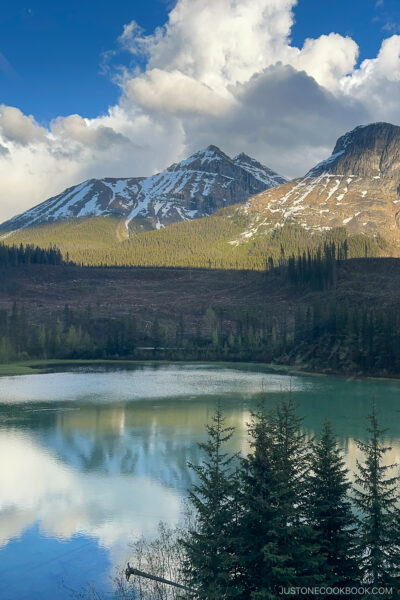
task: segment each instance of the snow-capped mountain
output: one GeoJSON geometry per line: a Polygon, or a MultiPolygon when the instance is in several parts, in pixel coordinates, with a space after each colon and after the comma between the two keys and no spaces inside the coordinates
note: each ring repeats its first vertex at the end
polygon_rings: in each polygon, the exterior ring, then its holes
{"type": "Polygon", "coordinates": [[[321,232],[330,230],[337,227],[344,227],[354,234],[364,234],[370,236],[380,235],[400,249],[400,127],[385,123],[375,123],[365,126],[360,126],[339,138],[330,157],[318,164],[303,177],[256,195],[235,211],[245,217],[247,225],[239,239],[231,241],[234,245],[251,239],[265,231],[282,227],[289,224],[296,224],[310,231],[321,232]]]}
{"type": "Polygon", "coordinates": [[[0,225],[0,231],[6,232],[51,223],[79,218],[111,215],[122,219],[127,229],[134,228],[135,222],[145,223],[146,228],[160,228],[178,221],[199,218],[210,215],[220,208],[237,203],[243,203],[251,196],[274,186],[284,183],[288,180],[274,172],[243,153],[232,159],[215,146],[209,146],[186,159],[173,165],[161,173],[148,177],[91,179],[73,187],[0,225]]]}

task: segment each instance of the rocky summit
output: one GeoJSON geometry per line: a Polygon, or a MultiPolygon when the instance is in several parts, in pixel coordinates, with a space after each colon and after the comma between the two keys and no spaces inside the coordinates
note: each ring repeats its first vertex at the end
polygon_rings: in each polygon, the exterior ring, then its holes
{"type": "Polygon", "coordinates": [[[246,228],[238,239],[232,242],[237,244],[253,238],[264,231],[279,228],[293,223],[311,231],[321,232],[344,226],[351,234],[379,235],[385,239],[398,254],[400,249],[400,127],[385,123],[375,123],[359,127],[339,138],[331,156],[314,167],[304,176],[273,189],[261,193],[252,198],[242,206],[237,208],[237,212],[246,218],[246,228]]]}
{"type": "Polygon", "coordinates": [[[195,219],[211,215],[217,210],[223,207],[244,202],[251,196],[288,180],[243,153],[232,159],[215,146],[209,146],[186,159],[173,165],[164,171],[151,177],[90,179],[73,187],[0,225],[0,231],[7,232],[56,222],[102,216],[113,216],[121,219],[122,228],[128,236],[130,230],[157,229],[178,221],[195,219]]]}

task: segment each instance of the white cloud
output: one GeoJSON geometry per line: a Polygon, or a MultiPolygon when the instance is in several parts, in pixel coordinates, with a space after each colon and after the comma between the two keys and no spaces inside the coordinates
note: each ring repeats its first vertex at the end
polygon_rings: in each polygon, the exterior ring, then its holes
{"type": "Polygon", "coordinates": [[[91,121],[76,114],[71,116],[55,119],[51,124],[51,131],[54,137],[77,142],[85,146],[94,148],[100,150],[106,150],[115,145],[123,145],[131,143],[129,139],[122,134],[117,132],[111,127],[100,124],[96,121],[91,121]]]}
{"type": "Polygon", "coordinates": [[[31,116],[23,115],[19,108],[2,106],[0,112],[0,217],[4,219],[89,177],[147,175],[182,158],[189,152],[210,143],[219,144],[228,154],[243,150],[288,176],[300,175],[329,153],[339,135],[356,125],[377,120],[400,122],[400,36],[393,35],[384,41],[377,57],[366,60],[357,67],[358,47],[355,41],[334,32],[315,39],[307,39],[302,48],[293,47],[290,38],[295,0],[178,0],[165,25],[147,36],[134,20],[125,26],[118,42],[146,67],[141,73],[137,67],[117,70],[118,82],[122,93],[119,103],[97,118],[86,119],[79,115],[56,118],[46,130],[31,116]]]}
{"type": "Polygon", "coordinates": [[[399,122],[400,118],[400,35],[395,35],[383,41],[381,48],[376,58],[364,60],[359,69],[341,81],[342,88],[347,95],[360,100],[368,110],[374,120],[381,120],[399,122]]]}
{"type": "Polygon", "coordinates": [[[148,110],[165,112],[173,114],[196,114],[223,115],[229,107],[230,102],[221,96],[206,85],[178,71],[167,72],[159,69],[152,69],[142,75],[128,80],[125,85],[125,92],[127,96],[148,110]]]}
{"type": "Polygon", "coordinates": [[[272,62],[285,58],[296,51],[288,46],[288,41],[293,20],[292,9],[297,0],[219,0],[179,0],[169,16],[169,20],[165,27],[157,29],[153,36],[138,36],[134,27],[131,38],[132,47],[134,52],[139,48],[148,53],[148,65],[150,69],[157,68],[168,72],[176,70],[221,92],[225,90],[228,83],[244,82],[255,72],[259,71],[272,62]]]}
{"type": "Polygon", "coordinates": [[[357,45],[351,38],[342,36],[335,33],[331,33],[328,35],[323,35],[317,39],[307,39],[304,44],[303,48],[298,53],[296,59],[290,64],[299,69],[303,69],[311,76],[315,78],[320,85],[332,91],[337,92],[340,88],[340,82],[342,77],[353,71],[357,61],[359,50],[357,45]]]}
{"type": "Polygon", "coordinates": [[[3,139],[23,146],[33,143],[42,142],[46,140],[46,130],[38,125],[32,115],[28,116],[24,115],[18,108],[8,106],[4,105],[0,105],[0,129],[3,139]]]}

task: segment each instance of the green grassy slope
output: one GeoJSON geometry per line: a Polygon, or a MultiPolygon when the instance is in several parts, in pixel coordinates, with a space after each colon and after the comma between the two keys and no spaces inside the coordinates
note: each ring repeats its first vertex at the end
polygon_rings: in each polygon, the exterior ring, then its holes
{"type": "Polygon", "coordinates": [[[315,248],[324,240],[332,240],[340,243],[347,239],[350,257],[379,256],[384,250],[384,241],[360,235],[350,237],[344,228],[318,235],[298,226],[291,226],[263,233],[247,240],[239,237],[246,228],[245,217],[237,216],[231,206],[207,218],[176,223],[164,229],[135,233],[126,231],[124,222],[112,217],[99,217],[42,226],[18,231],[4,238],[6,244],[32,243],[44,247],[54,244],[74,262],[85,265],[142,266],[171,266],[236,269],[250,269],[263,270],[269,257],[278,262],[283,253],[287,256],[315,248]]]}
{"type": "Polygon", "coordinates": [[[9,244],[33,244],[46,247],[55,243],[64,253],[69,252],[76,255],[80,252],[85,249],[92,251],[97,249],[101,250],[107,248],[111,245],[117,244],[117,228],[119,223],[119,219],[114,217],[96,217],[92,218],[79,219],[29,228],[19,230],[13,233],[3,236],[5,242],[9,244]]]}

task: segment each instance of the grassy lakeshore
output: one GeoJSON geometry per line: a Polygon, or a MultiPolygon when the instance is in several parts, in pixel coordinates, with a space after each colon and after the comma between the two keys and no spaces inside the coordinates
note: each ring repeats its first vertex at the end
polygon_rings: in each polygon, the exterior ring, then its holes
{"type": "Polygon", "coordinates": [[[40,360],[34,360],[11,363],[0,364],[0,376],[13,376],[37,374],[56,372],[58,368],[64,368],[69,367],[73,368],[80,367],[100,366],[120,367],[180,365],[180,364],[195,365],[202,364],[207,365],[211,365],[215,368],[235,367],[240,369],[259,370],[263,370],[267,373],[273,372],[292,375],[304,375],[327,376],[323,373],[309,372],[285,365],[268,364],[256,362],[214,361],[164,360],[130,360],[84,359],[44,359],[40,360]]]}
{"type": "Polygon", "coordinates": [[[380,377],[344,374],[331,372],[327,373],[299,368],[294,365],[284,365],[268,363],[252,362],[217,361],[143,360],[118,360],[96,359],[44,359],[12,363],[0,364],[0,377],[9,376],[17,376],[52,373],[68,368],[87,367],[109,367],[124,368],[147,366],[190,365],[212,365],[215,369],[236,368],[244,370],[254,370],[285,375],[319,377],[341,377],[349,379],[392,380],[400,378],[395,377],[380,377]]]}

